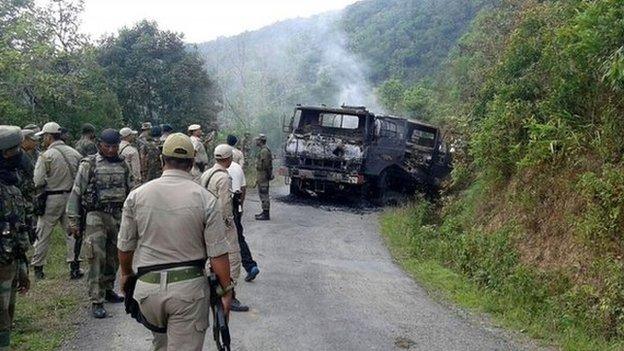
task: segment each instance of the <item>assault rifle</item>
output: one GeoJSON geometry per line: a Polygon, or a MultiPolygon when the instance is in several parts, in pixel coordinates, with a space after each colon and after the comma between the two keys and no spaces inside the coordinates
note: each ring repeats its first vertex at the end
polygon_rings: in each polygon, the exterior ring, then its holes
{"type": "Polygon", "coordinates": [[[217,288],[219,285],[216,275],[212,271],[208,278],[210,293],[210,311],[213,318],[213,335],[218,351],[230,351],[230,336],[228,324],[221,298],[217,293],[217,288]]]}

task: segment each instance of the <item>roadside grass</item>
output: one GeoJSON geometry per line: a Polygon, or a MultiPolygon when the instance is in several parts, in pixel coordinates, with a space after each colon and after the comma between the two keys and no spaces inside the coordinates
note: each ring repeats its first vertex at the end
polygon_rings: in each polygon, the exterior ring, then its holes
{"type": "MultiPolygon", "coordinates": [[[[486,248],[479,252],[471,251],[470,239],[456,237],[450,239],[439,233],[439,226],[426,223],[427,209],[426,204],[415,204],[407,207],[389,210],[381,216],[381,231],[389,250],[404,270],[428,290],[433,297],[440,300],[448,301],[478,313],[487,313],[497,325],[520,332],[537,339],[544,345],[554,344],[564,350],[592,351],[597,350],[624,350],[624,341],[620,339],[608,339],[589,333],[591,319],[584,319],[566,311],[570,309],[569,304],[576,297],[555,293],[551,291],[566,291],[564,280],[554,275],[545,277],[524,267],[514,267],[508,272],[504,282],[496,284],[497,277],[493,270],[482,265],[473,272],[466,262],[485,262],[504,271],[510,252],[499,251],[498,256],[488,253],[486,248]],[[456,258],[448,255],[464,255],[472,257],[456,258]],[[486,275],[487,283],[482,281],[486,275]]],[[[486,241],[477,243],[485,248],[491,244],[486,241]]]]}
{"type": "Polygon", "coordinates": [[[31,289],[25,296],[18,293],[12,335],[12,347],[16,350],[29,350],[45,351],[58,349],[62,342],[75,335],[77,323],[80,319],[79,314],[80,307],[86,302],[86,287],[82,279],[78,281],[69,281],[68,267],[65,261],[65,233],[56,228],[52,235],[52,243],[45,269],[46,279],[42,281],[34,282],[32,266],[30,270],[31,282],[31,289]]]}

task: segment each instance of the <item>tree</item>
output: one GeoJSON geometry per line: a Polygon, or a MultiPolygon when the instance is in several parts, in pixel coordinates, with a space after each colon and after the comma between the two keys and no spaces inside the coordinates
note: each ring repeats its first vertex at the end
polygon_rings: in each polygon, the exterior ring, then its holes
{"type": "Polygon", "coordinates": [[[104,39],[98,53],[98,62],[103,66],[111,86],[117,94],[122,110],[124,122],[136,125],[146,120],[154,123],[170,123],[179,129],[193,123],[199,123],[208,128],[215,125],[217,114],[222,108],[218,88],[203,67],[203,63],[196,51],[187,51],[180,34],[160,30],[155,22],[144,21],[131,28],[124,28],[116,35],[104,39]]]}

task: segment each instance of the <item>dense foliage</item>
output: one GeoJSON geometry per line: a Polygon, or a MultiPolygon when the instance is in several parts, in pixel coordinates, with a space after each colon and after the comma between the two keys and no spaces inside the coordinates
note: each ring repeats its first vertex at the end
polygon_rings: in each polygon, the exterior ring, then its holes
{"type": "Polygon", "coordinates": [[[198,55],[185,48],[179,34],[159,30],[155,24],[144,22],[131,29],[122,29],[119,35],[107,38],[101,45],[96,45],[78,32],[79,18],[83,6],[81,0],[53,0],[45,7],[37,7],[34,0],[0,0],[0,123],[24,126],[30,123],[42,124],[52,119],[76,133],[84,122],[90,122],[99,127],[129,124],[136,127],[143,119],[158,122],[166,121],[180,127],[193,122],[208,125],[214,122],[220,107],[216,85],[208,76],[198,55]]]}

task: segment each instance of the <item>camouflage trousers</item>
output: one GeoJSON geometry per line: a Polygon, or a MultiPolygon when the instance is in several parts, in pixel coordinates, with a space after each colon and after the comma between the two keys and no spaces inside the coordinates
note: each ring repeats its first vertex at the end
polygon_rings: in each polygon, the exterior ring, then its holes
{"type": "Polygon", "coordinates": [[[0,351],[10,350],[10,335],[15,306],[15,302],[17,283],[17,264],[14,262],[8,265],[4,265],[0,266],[0,351]]]}
{"type": "Polygon", "coordinates": [[[118,233],[120,224],[120,216],[114,216],[103,212],[96,211],[87,213],[85,236],[82,249],[83,255],[89,266],[87,277],[89,296],[92,303],[103,303],[105,299],[105,294],[106,290],[113,290],[116,277],[116,273],[119,265],[116,246],[118,233]]]}
{"type": "Polygon", "coordinates": [[[270,203],[269,188],[269,184],[268,182],[266,183],[258,183],[258,191],[261,203],[262,210],[265,211],[269,211],[270,209],[270,203]]]}

